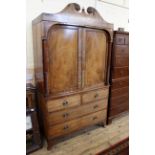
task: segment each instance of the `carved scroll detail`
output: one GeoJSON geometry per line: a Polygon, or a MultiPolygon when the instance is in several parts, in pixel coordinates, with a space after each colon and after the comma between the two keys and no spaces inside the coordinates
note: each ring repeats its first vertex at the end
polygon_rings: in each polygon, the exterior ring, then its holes
{"type": "MultiPolygon", "coordinates": [[[[43,13],[37,18],[33,21],[33,24],[35,24],[39,22],[44,21],[46,22],[46,28],[56,24],[59,24],[74,25],[87,27],[103,29],[109,32],[111,40],[112,42],[113,34],[113,24],[109,23],[103,19],[99,13],[96,9],[92,7],[88,7],[87,9],[83,8],[81,8],[79,4],[73,3],[71,3],[67,5],[62,11],[55,14],[45,13],[43,13]]],[[[43,35],[43,37],[46,37],[47,32],[42,32],[46,35],[43,35]]]]}
{"type": "Polygon", "coordinates": [[[61,15],[61,13],[64,14],[72,14],[70,13],[74,14],[74,16],[76,15],[78,17],[82,17],[82,16],[86,18],[87,17],[96,21],[98,21],[98,20],[103,22],[104,23],[109,23],[105,21],[101,16],[96,9],[92,7],[88,7],[86,11],[85,12],[85,8],[81,8],[79,4],[73,3],[68,4],[60,13],[61,15]]]}

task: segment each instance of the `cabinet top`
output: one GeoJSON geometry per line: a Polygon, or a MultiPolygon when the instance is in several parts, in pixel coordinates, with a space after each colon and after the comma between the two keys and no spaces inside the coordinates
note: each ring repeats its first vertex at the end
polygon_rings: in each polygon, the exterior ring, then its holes
{"type": "Polygon", "coordinates": [[[49,21],[54,22],[60,24],[65,24],[81,26],[85,26],[87,27],[92,26],[97,28],[113,30],[113,24],[106,22],[101,16],[96,9],[92,7],[88,7],[86,11],[85,10],[84,8],[81,9],[79,5],[75,3],[70,3],[60,12],[55,14],[43,13],[40,15],[35,19],[34,19],[32,23],[35,24],[36,24],[42,21],[49,21]]]}

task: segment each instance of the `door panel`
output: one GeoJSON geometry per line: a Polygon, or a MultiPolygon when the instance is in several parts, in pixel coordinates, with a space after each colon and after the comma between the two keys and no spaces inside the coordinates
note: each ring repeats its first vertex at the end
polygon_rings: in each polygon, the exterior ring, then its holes
{"type": "Polygon", "coordinates": [[[84,76],[85,82],[84,82],[86,87],[93,86],[100,84],[104,84],[105,75],[106,67],[106,56],[107,44],[107,40],[106,35],[104,31],[91,29],[86,29],[85,34],[85,74],[84,76]]]}
{"type": "Polygon", "coordinates": [[[49,69],[50,91],[52,93],[56,93],[65,91],[69,91],[77,89],[78,85],[78,30],[76,27],[66,26],[62,26],[58,25],[53,27],[52,28],[49,33],[48,38],[49,58],[50,56],[49,69]]]}

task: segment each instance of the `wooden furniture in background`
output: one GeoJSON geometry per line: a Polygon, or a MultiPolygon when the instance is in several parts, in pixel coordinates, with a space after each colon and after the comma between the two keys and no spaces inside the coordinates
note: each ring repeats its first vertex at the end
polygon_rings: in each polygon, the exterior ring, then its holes
{"type": "Polygon", "coordinates": [[[129,155],[129,137],[126,138],[120,141],[106,149],[96,154],[97,155],[129,155]]]}
{"type": "Polygon", "coordinates": [[[40,132],[38,123],[36,107],[36,91],[35,86],[34,88],[31,84],[27,84],[26,89],[26,154],[28,154],[42,147],[42,144],[40,132]]]}
{"type": "Polygon", "coordinates": [[[113,25],[106,22],[93,7],[88,7],[86,11],[80,8],[78,4],[73,3],[67,5],[60,13],[52,14],[43,13],[33,21],[34,58],[35,62],[35,75],[36,85],[38,89],[38,98],[45,134],[48,144],[48,149],[50,149],[52,145],[57,138],[71,133],[82,128],[99,123],[106,124],[107,114],[107,107],[109,91],[109,80],[110,54],[113,35],[113,25]]]}
{"type": "Polygon", "coordinates": [[[114,33],[114,39],[113,48],[111,56],[111,71],[110,80],[111,84],[109,105],[108,116],[109,123],[110,123],[112,119],[123,113],[128,111],[129,109],[129,34],[128,32],[116,31],[114,33]]]}

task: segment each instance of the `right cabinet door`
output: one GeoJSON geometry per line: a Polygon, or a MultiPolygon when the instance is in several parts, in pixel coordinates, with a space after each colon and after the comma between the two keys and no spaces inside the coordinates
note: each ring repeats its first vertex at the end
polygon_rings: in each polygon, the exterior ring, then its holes
{"type": "Polygon", "coordinates": [[[95,87],[100,85],[104,85],[106,77],[106,72],[107,54],[108,54],[107,47],[108,45],[106,32],[102,31],[103,30],[89,29],[85,29],[84,32],[84,65],[84,87],[95,87]]]}

